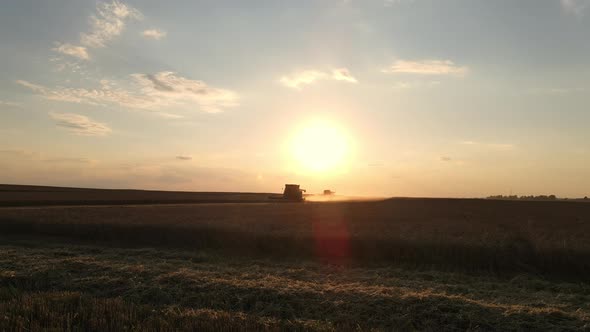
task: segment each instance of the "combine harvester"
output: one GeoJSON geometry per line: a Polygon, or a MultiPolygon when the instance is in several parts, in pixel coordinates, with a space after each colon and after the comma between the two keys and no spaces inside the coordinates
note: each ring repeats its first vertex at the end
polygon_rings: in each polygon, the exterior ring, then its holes
{"type": "Polygon", "coordinates": [[[292,202],[303,202],[305,199],[303,193],[307,190],[303,189],[300,189],[300,185],[296,184],[286,184],[284,190],[283,195],[273,195],[268,197],[271,199],[280,200],[292,202]]]}

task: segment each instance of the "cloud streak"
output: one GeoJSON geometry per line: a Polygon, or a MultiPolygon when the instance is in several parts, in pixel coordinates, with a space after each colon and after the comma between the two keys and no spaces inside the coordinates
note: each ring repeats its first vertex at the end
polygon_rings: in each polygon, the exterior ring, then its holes
{"type": "Polygon", "coordinates": [[[157,29],[147,29],[149,30],[144,30],[142,33],[143,37],[150,39],[160,40],[161,39],[165,37],[166,37],[167,33],[164,31],[157,29]]]}
{"type": "Polygon", "coordinates": [[[572,14],[578,16],[582,16],[587,9],[590,8],[590,0],[560,0],[561,6],[563,10],[567,13],[572,14]]]}
{"type": "Polygon", "coordinates": [[[448,75],[463,76],[468,72],[468,68],[463,66],[457,66],[453,61],[447,60],[424,60],[420,61],[400,60],[396,60],[390,67],[383,70],[386,73],[397,73],[423,75],[448,75]]]}
{"type": "Polygon", "coordinates": [[[579,87],[554,87],[550,88],[539,88],[529,89],[527,92],[531,94],[549,95],[558,96],[564,96],[575,93],[586,93],[587,88],[579,87]]]}
{"type": "Polygon", "coordinates": [[[410,82],[406,81],[401,81],[399,82],[395,82],[392,86],[393,89],[398,91],[405,90],[420,88],[422,87],[427,88],[434,87],[440,84],[440,82],[438,81],[423,82],[419,81],[410,82]]]}
{"type": "Polygon", "coordinates": [[[395,5],[406,3],[411,3],[415,1],[413,0],[384,0],[383,4],[385,8],[386,7],[392,7],[395,5]]]}
{"type": "Polygon", "coordinates": [[[136,74],[132,75],[136,82],[140,87],[140,94],[143,98],[148,99],[148,106],[158,108],[168,106],[181,105],[191,103],[197,103],[202,111],[209,113],[215,113],[220,112],[226,108],[233,107],[238,105],[236,93],[230,90],[222,89],[209,86],[205,82],[198,80],[193,80],[182,77],[173,72],[160,72],[156,74],[136,74]]]}
{"type": "Polygon", "coordinates": [[[344,68],[339,68],[329,71],[306,70],[281,77],[280,82],[284,85],[288,87],[296,89],[300,89],[304,85],[308,85],[313,83],[319,80],[329,80],[340,81],[350,83],[358,83],[357,79],[350,73],[348,69],[344,68]]]}
{"type": "Polygon", "coordinates": [[[52,119],[56,121],[56,125],[76,135],[87,136],[105,136],[111,133],[112,130],[104,123],[97,122],[85,116],[73,113],[62,113],[50,112],[49,114],[52,119]]]}
{"type": "Polygon", "coordinates": [[[124,30],[128,21],[141,19],[142,15],[140,11],[117,0],[110,3],[102,2],[97,4],[96,13],[89,17],[90,29],[88,32],[80,33],[80,45],[75,45],[68,43],[59,43],[53,50],[59,53],[85,60],[90,59],[88,48],[104,48],[108,42],[120,35],[124,30]]]}
{"type": "Polygon", "coordinates": [[[91,31],[87,33],[81,33],[80,37],[80,41],[83,45],[94,48],[98,48],[105,47],[107,42],[108,42],[121,34],[125,27],[128,20],[141,19],[143,15],[136,9],[116,0],[110,3],[99,3],[96,9],[97,11],[95,15],[90,16],[91,31]]]}
{"type": "Polygon", "coordinates": [[[68,43],[60,44],[58,42],[58,46],[53,49],[55,51],[59,53],[75,57],[83,60],[87,60],[90,58],[86,47],[73,45],[68,43]]]}
{"type": "MultiPolygon", "coordinates": [[[[107,106],[113,104],[128,108],[156,111],[160,111],[170,107],[190,107],[196,104],[200,110],[209,113],[216,113],[238,105],[238,97],[236,93],[230,90],[212,87],[202,81],[188,79],[171,72],[161,72],[154,74],[132,74],[130,80],[118,83],[102,79],[100,88],[82,88],[60,87],[50,88],[24,80],[18,80],[16,83],[28,88],[45,98],[51,100],[83,104],[107,106]],[[127,88],[122,88],[118,86],[127,86],[127,88]]],[[[164,113],[169,117],[172,114],[164,113]]],[[[178,119],[178,115],[172,115],[178,119]]]]}
{"type": "Polygon", "coordinates": [[[339,81],[344,81],[350,83],[356,83],[358,82],[356,78],[352,76],[348,69],[344,68],[340,68],[338,69],[334,69],[332,72],[332,76],[330,77],[334,80],[339,81]]]}
{"type": "Polygon", "coordinates": [[[24,107],[23,106],[21,103],[6,101],[0,100],[0,108],[16,109],[20,109],[24,107]]]}
{"type": "Polygon", "coordinates": [[[464,145],[481,147],[485,147],[489,149],[501,151],[511,151],[516,149],[516,145],[508,143],[485,143],[473,141],[463,141],[459,144],[464,145]]]}

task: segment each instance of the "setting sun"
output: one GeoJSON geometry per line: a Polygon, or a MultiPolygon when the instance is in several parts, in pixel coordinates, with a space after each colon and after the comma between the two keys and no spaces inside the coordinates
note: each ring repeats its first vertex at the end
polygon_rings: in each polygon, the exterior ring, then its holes
{"type": "Polygon", "coordinates": [[[338,127],[331,123],[320,121],[309,123],[299,130],[292,140],[291,152],[295,161],[301,169],[310,172],[328,172],[340,169],[345,166],[349,152],[349,142],[347,137],[338,127]]]}

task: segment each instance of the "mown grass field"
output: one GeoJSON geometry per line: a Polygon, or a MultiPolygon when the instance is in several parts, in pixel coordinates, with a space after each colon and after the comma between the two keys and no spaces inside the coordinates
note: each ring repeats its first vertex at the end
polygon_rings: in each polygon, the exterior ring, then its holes
{"type": "Polygon", "coordinates": [[[370,202],[278,203],[48,207],[5,207],[0,210],[0,330],[225,330],[590,330],[590,204],[567,202],[523,202],[476,200],[400,199],[370,202]]]}

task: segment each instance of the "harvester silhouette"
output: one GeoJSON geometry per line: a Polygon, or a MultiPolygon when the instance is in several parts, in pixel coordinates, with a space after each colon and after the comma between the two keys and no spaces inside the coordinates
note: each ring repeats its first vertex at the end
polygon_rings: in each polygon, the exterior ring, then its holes
{"type": "Polygon", "coordinates": [[[305,200],[303,194],[306,190],[300,188],[300,185],[296,184],[286,184],[284,190],[283,195],[275,195],[268,197],[271,199],[283,200],[286,201],[301,202],[305,200]]]}

